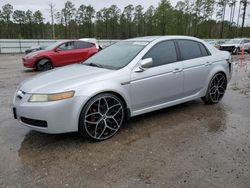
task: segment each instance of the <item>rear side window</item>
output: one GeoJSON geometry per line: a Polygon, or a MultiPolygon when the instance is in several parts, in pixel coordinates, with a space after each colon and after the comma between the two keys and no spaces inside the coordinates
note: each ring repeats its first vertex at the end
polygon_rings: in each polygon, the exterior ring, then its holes
{"type": "Polygon", "coordinates": [[[177,57],[176,50],[175,46],[174,41],[168,40],[170,41],[167,41],[161,42],[152,47],[149,51],[143,58],[144,59],[148,58],[152,58],[153,60],[153,66],[158,66],[175,62],[177,61],[177,57]]]}
{"type": "Polygon", "coordinates": [[[95,45],[92,43],[80,41],[76,41],[75,44],[75,48],[77,49],[81,49],[93,47],[95,45]]]}
{"type": "Polygon", "coordinates": [[[202,56],[206,56],[210,55],[208,51],[204,45],[200,43],[199,44],[200,48],[202,55],[202,56]]]}
{"type": "Polygon", "coordinates": [[[203,56],[201,51],[199,43],[195,41],[189,40],[177,40],[180,50],[181,54],[183,60],[193,59],[196,58],[201,57],[203,56]]]}

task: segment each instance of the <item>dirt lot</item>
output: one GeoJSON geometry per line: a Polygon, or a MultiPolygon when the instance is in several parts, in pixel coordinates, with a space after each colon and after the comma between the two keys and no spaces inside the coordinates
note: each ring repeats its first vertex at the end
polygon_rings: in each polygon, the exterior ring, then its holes
{"type": "Polygon", "coordinates": [[[126,187],[130,188],[155,187],[250,187],[250,56],[246,56],[245,60],[241,64],[235,55],[234,60],[234,74],[228,90],[222,102],[217,105],[204,105],[200,100],[194,101],[131,119],[117,135],[108,141],[97,143],[90,143],[84,140],[76,133],[57,135],[50,135],[38,133],[20,125],[13,119],[11,111],[11,102],[16,86],[23,80],[39,72],[28,71],[23,68],[20,60],[22,56],[0,55],[0,187],[92,187],[126,187]]]}

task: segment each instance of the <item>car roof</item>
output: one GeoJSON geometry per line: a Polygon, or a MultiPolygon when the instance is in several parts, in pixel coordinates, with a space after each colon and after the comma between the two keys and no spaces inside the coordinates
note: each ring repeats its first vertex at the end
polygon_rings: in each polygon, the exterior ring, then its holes
{"type": "Polygon", "coordinates": [[[125,40],[125,41],[129,41],[144,42],[152,42],[156,40],[160,40],[158,41],[162,40],[175,39],[187,39],[192,40],[201,41],[200,39],[193,37],[189,36],[177,35],[166,35],[164,36],[152,36],[138,37],[130,39],[125,40]]]}

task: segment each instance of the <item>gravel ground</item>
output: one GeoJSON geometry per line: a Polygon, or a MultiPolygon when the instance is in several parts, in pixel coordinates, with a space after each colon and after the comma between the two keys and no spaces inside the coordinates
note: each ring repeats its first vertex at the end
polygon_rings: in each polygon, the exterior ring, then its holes
{"type": "Polygon", "coordinates": [[[16,86],[24,79],[40,73],[22,68],[21,55],[0,55],[0,187],[113,187],[129,188],[154,187],[242,187],[246,188],[250,187],[250,56],[247,55],[241,64],[238,57],[234,55],[234,73],[226,94],[221,103],[214,105],[205,105],[199,100],[193,101],[162,110],[136,117],[131,119],[116,136],[109,140],[99,143],[89,143],[76,133],[56,135],[48,135],[32,131],[28,128],[20,125],[13,119],[11,111],[11,102],[16,86]]]}

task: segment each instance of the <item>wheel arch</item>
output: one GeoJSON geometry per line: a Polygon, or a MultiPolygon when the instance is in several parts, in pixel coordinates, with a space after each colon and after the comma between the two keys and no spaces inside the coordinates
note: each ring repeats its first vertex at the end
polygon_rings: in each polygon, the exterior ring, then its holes
{"type": "Polygon", "coordinates": [[[208,75],[208,76],[205,87],[204,88],[202,92],[202,96],[205,96],[208,88],[209,86],[209,84],[211,80],[214,76],[215,75],[219,73],[221,73],[225,75],[227,81],[227,85],[228,83],[229,78],[223,66],[222,66],[217,67],[216,65],[216,68],[212,69],[208,75]]]}
{"type": "Polygon", "coordinates": [[[125,120],[126,120],[130,119],[131,115],[131,110],[128,104],[128,103],[123,95],[116,91],[110,90],[106,90],[101,92],[96,93],[89,97],[87,99],[82,105],[80,108],[80,110],[78,114],[78,128],[79,130],[80,117],[82,112],[84,108],[90,100],[97,96],[97,95],[104,94],[109,93],[107,94],[112,94],[118,97],[123,103],[125,107],[125,120]]]}
{"type": "Polygon", "coordinates": [[[37,67],[37,65],[39,62],[40,61],[43,59],[48,59],[51,63],[53,67],[54,67],[54,66],[53,62],[51,58],[47,56],[43,56],[39,57],[36,61],[35,66],[36,69],[37,67]]]}

